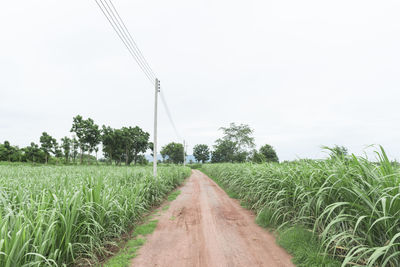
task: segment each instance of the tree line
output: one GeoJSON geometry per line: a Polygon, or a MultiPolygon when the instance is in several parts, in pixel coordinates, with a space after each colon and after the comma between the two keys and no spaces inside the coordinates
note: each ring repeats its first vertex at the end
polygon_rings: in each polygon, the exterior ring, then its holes
{"type": "MultiPolygon", "coordinates": [[[[219,129],[223,131],[223,137],[216,140],[212,151],[207,144],[198,144],[193,147],[193,155],[197,162],[204,163],[209,161],[213,163],[228,162],[253,162],[257,163],[270,162],[279,162],[276,152],[272,146],[268,144],[263,145],[259,150],[255,150],[255,141],[253,135],[253,130],[248,125],[244,124],[236,125],[235,123],[231,123],[228,127],[222,127],[219,129]]],[[[161,148],[161,153],[164,162],[178,163],[182,163],[184,159],[184,149],[182,144],[178,143],[171,143],[161,148]]]]}
{"type": "Polygon", "coordinates": [[[97,154],[99,150],[99,145],[102,144],[102,149],[104,157],[104,161],[118,165],[123,162],[127,165],[140,163],[141,164],[148,163],[143,153],[149,149],[153,150],[153,144],[149,140],[149,134],[137,126],[133,127],[124,127],[117,129],[104,125],[100,128],[91,118],[84,119],[82,116],[78,115],[73,118],[73,122],[70,131],[74,136],[71,138],[67,136],[61,138],[60,143],[56,139],[46,132],[43,132],[39,139],[40,145],[33,142],[28,146],[21,148],[17,146],[12,146],[8,140],[0,145],[0,161],[46,163],[50,162],[61,163],[77,163],[78,157],[81,164],[97,161],[97,154]],[[91,155],[95,152],[95,156],[91,155]]]}
{"type": "MultiPolygon", "coordinates": [[[[100,127],[90,118],[85,119],[78,115],[73,118],[71,130],[72,138],[66,136],[58,140],[46,132],[41,133],[39,144],[32,142],[29,146],[21,148],[12,145],[7,141],[0,145],[0,161],[46,163],[72,163],[89,164],[98,160],[99,145],[101,144],[103,156],[100,160],[110,164],[120,165],[124,163],[125,165],[136,164],[148,164],[144,153],[150,150],[151,156],[153,151],[153,143],[149,141],[150,134],[137,126],[133,127],[124,127],[117,129],[104,125],[100,127]]],[[[216,140],[212,150],[205,144],[194,145],[193,154],[197,162],[203,163],[211,161],[212,163],[227,162],[244,162],[248,161],[257,163],[268,162],[280,162],[272,145],[265,144],[259,150],[255,149],[253,131],[248,125],[231,123],[228,127],[221,127],[223,137],[216,140]]],[[[178,164],[183,163],[185,156],[182,143],[171,142],[161,148],[160,153],[164,162],[178,164]]]]}
{"type": "MultiPolygon", "coordinates": [[[[253,133],[254,131],[246,124],[235,125],[237,124],[232,123],[227,127],[218,128],[223,132],[223,137],[216,140],[212,151],[209,146],[205,144],[199,144],[194,146],[193,151],[193,155],[198,163],[203,163],[209,161],[213,163],[226,162],[252,162],[256,163],[271,162],[279,162],[279,159],[274,148],[268,144],[262,145],[258,151],[255,147],[253,133]]],[[[329,151],[330,159],[335,159],[339,158],[341,159],[349,157],[348,149],[343,146],[334,145],[334,147],[322,146],[323,149],[329,151]]]]}
{"type": "MultiPolygon", "coordinates": [[[[219,129],[223,131],[223,137],[216,140],[212,151],[207,144],[198,144],[193,147],[193,155],[196,161],[201,163],[210,162],[214,163],[229,162],[252,162],[256,163],[271,162],[279,162],[276,152],[272,146],[268,144],[263,145],[259,150],[255,150],[255,140],[253,136],[253,130],[248,125],[244,124],[236,125],[235,123],[231,123],[228,127],[222,127],[219,129]]],[[[184,148],[182,144],[178,143],[170,143],[161,149],[161,153],[164,162],[178,164],[183,162],[184,158],[184,148]]]]}
{"type": "Polygon", "coordinates": [[[223,133],[223,137],[216,140],[212,151],[207,144],[199,144],[193,147],[193,155],[197,161],[202,163],[210,161],[213,163],[228,162],[246,162],[246,161],[258,163],[269,162],[279,162],[279,159],[274,148],[268,144],[263,145],[259,150],[255,150],[255,141],[253,135],[253,131],[248,125],[244,124],[236,125],[235,123],[231,123],[228,127],[221,127],[220,129],[223,133]]]}

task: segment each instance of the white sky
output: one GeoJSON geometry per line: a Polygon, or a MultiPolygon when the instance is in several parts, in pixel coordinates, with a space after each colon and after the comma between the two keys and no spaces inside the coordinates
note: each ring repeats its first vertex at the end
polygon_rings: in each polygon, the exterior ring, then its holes
{"type": "MultiPolygon", "coordinates": [[[[189,152],[196,143],[212,144],[220,135],[218,128],[232,122],[249,124],[254,130],[257,146],[268,143],[275,147],[281,160],[303,157],[314,158],[324,156],[319,146],[337,144],[347,146],[351,152],[360,154],[368,144],[382,144],[392,158],[400,159],[400,114],[399,110],[400,86],[400,1],[338,0],[334,1],[262,0],[205,0],[199,1],[177,0],[149,0],[113,1],[146,58],[159,77],[177,127],[189,144],[189,152]]],[[[0,141],[9,140],[13,145],[26,146],[32,141],[38,142],[43,130],[58,138],[69,134],[73,117],[78,114],[92,117],[97,123],[116,127],[137,125],[152,134],[153,128],[153,88],[112,29],[93,0],[49,1],[3,1],[0,10],[0,141]]],[[[177,139],[161,105],[158,128],[160,146],[177,139]]]]}

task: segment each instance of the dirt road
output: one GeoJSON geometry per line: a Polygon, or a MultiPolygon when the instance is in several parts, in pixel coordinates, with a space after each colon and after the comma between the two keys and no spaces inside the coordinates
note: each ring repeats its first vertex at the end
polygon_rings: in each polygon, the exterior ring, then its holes
{"type": "Polygon", "coordinates": [[[174,267],[231,267],[238,266],[242,267],[265,266],[271,267],[278,266],[293,266],[290,255],[277,245],[272,235],[254,223],[254,215],[240,206],[238,202],[228,197],[224,191],[214,182],[200,171],[194,170],[186,183],[181,189],[181,193],[176,200],[172,202],[169,210],[160,216],[158,226],[152,235],[148,236],[148,240],[138,253],[140,255],[133,259],[131,266],[137,267],[141,266],[174,267]]]}

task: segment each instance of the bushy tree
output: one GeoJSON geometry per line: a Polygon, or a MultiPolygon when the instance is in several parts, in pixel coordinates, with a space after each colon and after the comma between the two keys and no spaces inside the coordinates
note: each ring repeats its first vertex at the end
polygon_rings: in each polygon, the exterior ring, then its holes
{"type": "Polygon", "coordinates": [[[224,140],[228,140],[234,142],[236,145],[238,150],[245,150],[249,148],[253,148],[255,146],[254,141],[254,137],[252,137],[253,131],[248,125],[244,124],[236,125],[235,123],[231,123],[229,127],[221,127],[220,130],[222,130],[224,135],[222,138],[224,140]]]}
{"type": "Polygon", "coordinates": [[[103,155],[108,159],[111,164],[113,160],[115,161],[116,165],[120,165],[120,164],[124,158],[125,147],[124,140],[124,134],[122,130],[120,129],[114,129],[108,126],[103,125],[102,132],[102,133],[103,155]]]}
{"type": "Polygon", "coordinates": [[[193,149],[193,155],[195,158],[197,162],[201,162],[203,163],[209,160],[210,158],[210,151],[209,147],[205,144],[197,144],[193,149]]]}
{"type": "Polygon", "coordinates": [[[102,128],[102,135],[101,139],[103,148],[103,153],[106,159],[109,159],[110,164],[111,164],[113,159],[114,159],[115,146],[114,142],[115,142],[114,134],[115,136],[115,130],[112,128],[108,126],[103,125],[102,128]]]}
{"type": "Polygon", "coordinates": [[[91,154],[95,150],[96,146],[100,143],[101,139],[101,133],[98,126],[94,122],[92,118],[85,119],[84,120],[82,116],[78,115],[73,118],[73,123],[72,127],[70,131],[75,133],[78,139],[81,152],[81,165],[83,162],[83,155],[87,150],[91,154]]]}
{"type": "Polygon", "coordinates": [[[5,156],[6,160],[11,161],[11,157],[14,152],[14,150],[12,146],[11,146],[9,141],[5,141],[3,147],[4,145],[5,156]]]}
{"type": "Polygon", "coordinates": [[[72,155],[73,162],[75,165],[77,155],[78,155],[79,146],[79,142],[76,138],[75,136],[74,136],[71,141],[71,157],[72,155]]]}
{"type": "Polygon", "coordinates": [[[80,162],[82,165],[83,161],[83,154],[86,150],[86,143],[85,136],[86,130],[85,123],[82,116],[78,115],[77,116],[73,118],[73,124],[71,129],[70,132],[74,132],[76,136],[79,143],[80,153],[80,162]]]}
{"type": "Polygon", "coordinates": [[[0,144],[0,160],[3,161],[7,161],[12,162],[21,161],[22,159],[22,152],[19,148],[18,146],[12,146],[9,141],[6,141],[2,144],[0,144]]]}
{"type": "Polygon", "coordinates": [[[164,160],[164,161],[169,162],[175,163],[176,164],[183,163],[184,159],[184,154],[183,156],[184,150],[183,144],[172,142],[161,148],[160,152],[164,160]]]}
{"type": "Polygon", "coordinates": [[[138,155],[136,162],[137,160],[137,164],[142,165],[146,165],[150,162],[146,159],[145,155],[141,154],[142,155],[138,155]]]}
{"type": "Polygon", "coordinates": [[[88,149],[89,155],[96,150],[97,146],[100,144],[101,140],[101,132],[98,125],[97,126],[91,118],[88,118],[86,121],[86,126],[85,141],[87,145],[88,149]]]}
{"type": "Polygon", "coordinates": [[[61,139],[62,143],[62,147],[65,160],[66,163],[69,163],[69,159],[71,150],[71,146],[72,140],[66,136],[65,137],[61,139]]]}
{"type": "Polygon", "coordinates": [[[248,125],[244,124],[236,125],[235,123],[231,123],[229,127],[221,127],[220,130],[222,130],[224,134],[222,138],[216,140],[212,154],[212,162],[244,162],[250,154],[250,150],[255,146],[254,142],[253,131],[248,125]]]}
{"type": "Polygon", "coordinates": [[[45,154],[45,163],[47,164],[51,153],[55,154],[54,147],[56,143],[56,139],[51,136],[46,132],[43,132],[41,138],[40,136],[41,149],[45,154]]]}
{"type": "Polygon", "coordinates": [[[4,145],[5,144],[0,144],[0,161],[6,161],[8,160],[7,151],[4,145]]]}
{"type": "Polygon", "coordinates": [[[63,153],[61,147],[55,139],[54,146],[54,157],[55,155],[56,163],[58,164],[60,160],[63,156],[63,153]]]}
{"type": "Polygon", "coordinates": [[[30,146],[28,146],[23,149],[24,153],[25,161],[38,162],[40,163],[45,162],[45,155],[43,151],[39,148],[39,145],[38,145],[33,142],[31,142],[30,146]]]}
{"type": "MultiPolygon", "coordinates": [[[[6,141],[2,144],[0,144],[0,161],[19,162],[33,161],[32,160],[32,153],[30,153],[29,147],[23,148],[21,149],[17,146],[12,146],[9,141],[6,141]]],[[[42,152],[40,160],[38,157],[38,162],[40,162],[42,158],[44,163],[44,155],[42,152]]],[[[36,149],[40,151],[40,150],[37,145],[35,145],[36,149]]],[[[34,152],[36,155],[41,154],[36,151],[34,152]]],[[[34,161],[36,160],[34,154],[34,161]]]]}
{"type": "Polygon", "coordinates": [[[108,126],[103,125],[102,130],[102,136],[103,152],[105,157],[111,162],[114,160],[118,166],[124,159],[126,165],[128,165],[133,161],[136,165],[142,153],[144,153],[149,147],[149,133],[145,132],[139,126],[133,127],[124,127],[120,129],[114,129],[108,126]]]}
{"type": "Polygon", "coordinates": [[[225,162],[234,162],[237,155],[236,143],[229,140],[221,140],[217,142],[218,143],[214,146],[214,150],[212,153],[211,161],[214,163],[225,162]]]}
{"type": "Polygon", "coordinates": [[[11,146],[9,141],[4,141],[4,143],[2,144],[0,144],[0,160],[3,161],[11,161],[11,156],[13,152],[12,150],[13,150],[11,146]]]}
{"type": "Polygon", "coordinates": [[[123,143],[125,147],[125,155],[126,165],[129,165],[132,161],[136,164],[140,153],[144,152],[148,149],[149,145],[149,133],[143,131],[140,127],[136,126],[136,127],[122,127],[123,139],[123,143]]]}
{"type": "Polygon", "coordinates": [[[143,155],[140,154],[146,152],[149,148],[149,144],[150,146],[149,140],[150,134],[142,130],[140,127],[137,126],[132,129],[133,141],[132,147],[130,153],[130,155],[135,165],[140,159],[142,165],[146,160],[143,155]]]}
{"type": "Polygon", "coordinates": [[[259,153],[262,153],[260,154],[264,155],[266,163],[267,162],[279,162],[278,156],[277,156],[276,152],[272,146],[268,144],[266,144],[260,148],[259,153]]]}

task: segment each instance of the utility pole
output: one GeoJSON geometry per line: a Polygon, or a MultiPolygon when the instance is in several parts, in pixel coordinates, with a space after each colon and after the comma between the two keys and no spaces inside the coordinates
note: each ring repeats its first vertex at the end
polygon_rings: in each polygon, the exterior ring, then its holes
{"type": "Polygon", "coordinates": [[[155,178],[157,175],[157,116],[158,98],[158,94],[160,91],[160,82],[156,77],[155,82],[155,94],[154,113],[154,132],[153,151],[153,174],[155,178]]]}
{"type": "Polygon", "coordinates": [[[185,166],[186,165],[186,161],[185,148],[185,140],[183,140],[183,165],[185,166]]]}

